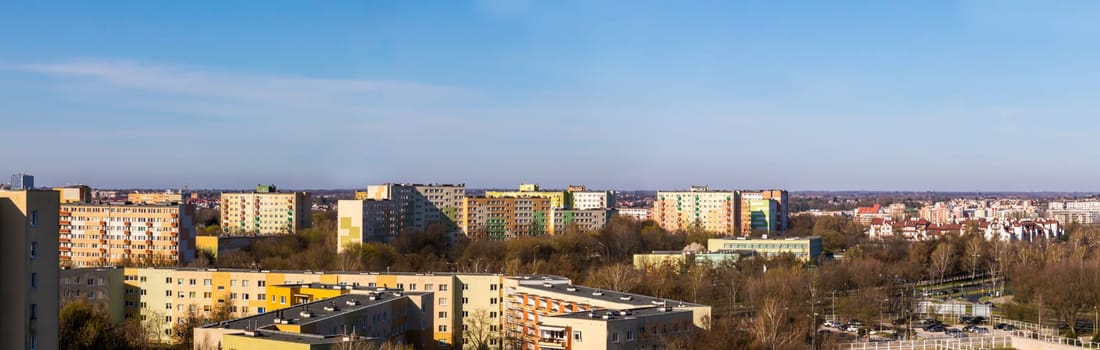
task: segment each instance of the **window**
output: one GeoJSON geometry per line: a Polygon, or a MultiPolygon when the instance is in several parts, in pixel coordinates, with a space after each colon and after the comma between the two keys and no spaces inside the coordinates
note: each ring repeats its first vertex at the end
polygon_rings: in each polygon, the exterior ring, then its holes
{"type": "Polygon", "coordinates": [[[265,287],[266,285],[266,281],[265,281],[259,280],[261,281],[257,281],[257,286],[260,287],[265,287]]]}
{"type": "Polygon", "coordinates": [[[189,292],[189,298],[194,299],[196,298],[197,293],[195,292],[189,292]]]}
{"type": "Polygon", "coordinates": [[[447,291],[448,289],[448,285],[444,284],[440,284],[442,285],[439,285],[439,291],[447,291]]]}
{"type": "MultiPolygon", "coordinates": [[[[212,284],[212,280],[210,279],[204,279],[204,286],[211,286],[212,284]]],[[[194,281],[193,279],[192,281],[194,281]]],[[[192,284],[194,284],[193,282],[192,284]]]]}
{"type": "Polygon", "coordinates": [[[449,298],[440,298],[439,301],[439,305],[448,305],[449,300],[447,299],[449,298]]]}
{"type": "Polygon", "coordinates": [[[469,298],[467,297],[463,297],[462,299],[462,303],[464,304],[468,304],[469,302],[469,298]]]}
{"type": "Polygon", "coordinates": [[[231,280],[230,282],[230,286],[233,287],[237,286],[237,280],[231,280]]]}
{"type": "Polygon", "coordinates": [[[626,334],[626,341],[629,342],[634,341],[634,335],[633,331],[627,331],[626,334]]]}
{"type": "Polygon", "coordinates": [[[425,291],[433,291],[433,284],[425,284],[425,291]]]}
{"type": "Polygon", "coordinates": [[[249,285],[249,281],[247,280],[241,280],[241,286],[244,287],[248,287],[249,285]]]}
{"type": "Polygon", "coordinates": [[[418,284],[412,283],[411,282],[409,289],[411,291],[416,291],[417,285],[418,284]]]}
{"type": "Polygon", "coordinates": [[[37,318],[37,304],[30,304],[30,320],[36,320],[37,318]]]}
{"type": "Polygon", "coordinates": [[[169,303],[164,304],[166,305],[166,310],[171,310],[172,306],[172,305],[173,304],[169,303]]]}
{"type": "Polygon", "coordinates": [[[439,325],[437,328],[438,332],[447,332],[447,325],[439,325]]]}
{"type": "Polygon", "coordinates": [[[212,293],[210,292],[204,292],[203,294],[203,298],[206,299],[210,299],[212,295],[212,293]]]}
{"type": "Polygon", "coordinates": [[[494,291],[498,290],[498,285],[496,284],[491,284],[490,286],[490,290],[494,291]]]}
{"type": "Polygon", "coordinates": [[[264,307],[258,307],[257,309],[257,313],[261,313],[261,314],[266,312],[266,308],[264,307]]]}
{"type": "Polygon", "coordinates": [[[469,284],[467,283],[463,283],[462,286],[462,290],[469,290],[469,284]]]}
{"type": "Polygon", "coordinates": [[[498,298],[491,298],[489,303],[493,305],[498,304],[498,298]]]}
{"type": "Polygon", "coordinates": [[[619,337],[619,333],[617,332],[613,332],[611,335],[611,339],[613,343],[618,343],[620,342],[619,337]]]}
{"type": "Polygon", "coordinates": [[[32,271],[30,278],[31,289],[32,288],[37,288],[37,273],[33,273],[32,271]]]}
{"type": "Polygon", "coordinates": [[[37,242],[32,241],[30,247],[30,258],[36,258],[37,252],[37,242]]]}
{"type": "Polygon", "coordinates": [[[172,320],[172,316],[165,316],[165,322],[171,322],[172,320]]]}
{"type": "Polygon", "coordinates": [[[573,334],[573,340],[576,341],[582,341],[582,335],[581,331],[574,331],[573,334]]]}
{"type": "Polygon", "coordinates": [[[237,298],[237,293],[231,293],[230,296],[230,300],[236,300],[237,298]]]}
{"type": "Polygon", "coordinates": [[[30,225],[33,227],[37,226],[38,220],[38,211],[36,210],[31,210],[29,218],[30,222],[30,225]]]}
{"type": "Polygon", "coordinates": [[[469,316],[469,312],[467,311],[463,311],[462,313],[462,317],[464,318],[468,318],[469,316]]]}
{"type": "Polygon", "coordinates": [[[167,277],[166,280],[166,284],[170,284],[172,283],[172,279],[171,277],[167,277]]]}
{"type": "Polygon", "coordinates": [[[285,296],[281,296],[279,297],[280,301],[280,304],[286,304],[286,298],[285,296]]]}
{"type": "Polygon", "coordinates": [[[493,311],[489,313],[490,318],[497,318],[497,312],[495,311],[493,311]]]}
{"type": "Polygon", "coordinates": [[[438,318],[443,319],[447,319],[448,317],[448,313],[446,312],[439,312],[438,314],[438,318]]]}
{"type": "Polygon", "coordinates": [[[166,297],[171,297],[172,293],[172,291],[170,290],[166,290],[166,297]]]}
{"type": "Polygon", "coordinates": [[[30,336],[30,342],[29,349],[32,350],[37,350],[37,335],[32,333],[30,336]]]}
{"type": "Polygon", "coordinates": [[[197,285],[197,280],[195,279],[189,279],[189,284],[192,285],[197,285]]]}
{"type": "Polygon", "coordinates": [[[261,294],[257,294],[257,300],[262,300],[266,301],[266,294],[260,293],[261,294]]]}

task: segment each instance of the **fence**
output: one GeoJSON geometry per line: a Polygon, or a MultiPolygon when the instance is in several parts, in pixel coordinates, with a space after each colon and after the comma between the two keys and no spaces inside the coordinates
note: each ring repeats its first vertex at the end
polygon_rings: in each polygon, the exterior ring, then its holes
{"type": "Polygon", "coordinates": [[[997,316],[994,316],[992,320],[995,323],[1003,323],[1012,325],[1018,329],[1009,333],[1013,336],[1033,339],[1045,342],[1050,343],[1072,346],[1088,349],[1100,349],[1100,343],[1070,338],[1061,337],[1057,328],[1045,325],[1040,328],[1038,324],[1034,323],[1009,319],[997,316]]]}
{"type": "Polygon", "coordinates": [[[1011,337],[1003,336],[987,336],[985,337],[953,338],[947,338],[925,339],[906,341],[875,342],[842,344],[840,349],[849,350],[968,350],[991,349],[1011,348],[1012,344],[1011,337]]]}

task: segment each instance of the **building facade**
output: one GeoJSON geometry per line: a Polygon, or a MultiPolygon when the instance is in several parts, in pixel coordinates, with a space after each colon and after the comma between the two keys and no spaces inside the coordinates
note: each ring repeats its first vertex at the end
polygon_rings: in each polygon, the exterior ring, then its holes
{"type": "Polygon", "coordinates": [[[785,254],[790,254],[803,261],[813,263],[817,262],[823,250],[821,237],[807,237],[801,238],[795,237],[793,238],[763,238],[755,239],[747,238],[725,239],[709,239],[707,246],[708,251],[715,252],[727,250],[740,251],[752,251],[754,255],[766,257],[773,257],[785,254]]]}
{"type": "Polygon", "coordinates": [[[570,226],[574,226],[578,230],[582,232],[592,232],[600,230],[608,222],[611,211],[604,209],[595,208],[593,209],[551,209],[552,215],[552,222],[549,232],[552,235],[565,232],[570,226]]]}
{"type": "Polygon", "coordinates": [[[89,186],[83,185],[72,185],[74,186],[58,187],[53,188],[54,190],[59,192],[60,199],[60,203],[73,203],[90,202],[92,197],[92,190],[89,186]]]}
{"type": "Polygon", "coordinates": [[[373,241],[378,242],[388,242],[397,236],[400,232],[402,227],[393,200],[382,200],[366,199],[364,200],[339,200],[337,206],[337,215],[338,219],[337,238],[338,252],[342,252],[348,244],[360,244],[373,241]]]}
{"type": "Polygon", "coordinates": [[[466,197],[463,211],[462,230],[469,237],[477,239],[504,239],[525,236],[542,236],[550,233],[553,225],[552,199],[547,197],[525,197],[521,198],[507,197],[492,198],[482,197],[466,197]]]}
{"type": "Polygon", "coordinates": [[[577,191],[575,192],[571,192],[573,199],[573,209],[583,210],[598,209],[608,209],[613,208],[617,205],[616,193],[613,191],[577,191]]]}
{"type": "Polygon", "coordinates": [[[59,193],[52,190],[18,190],[14,191],[0,191],[0,238],[3,242],[0,246],[0,263],[3,267],[0,275],[5,281],[5,287],[0,289],[0,303],[4,311],[2,318],[3,329],[0,333],[0,349],[58,349],[59,285],[58,249],[59,193]]]}
{"type": "Polygon", "coordinates": [[[746,191],[740,191],[741,203],[741,228],[742,234],[749,234],[754,231],[764,230],[769,232],[778,231],[786,231],[789,227],[789,196],[787,190],[774,190],[746,191]],[[761,208],[773,206],[775,208],[768,208],[765,212],[761,212],[761,208]],[[766,224],[761,225],[763,216],[767,217],[766,224]],[[765,204],[764,201],[769,201],[773,204],[765,204]]]}
{"type": "Polygon", "coordinates": [[[153,204],[158,203],[183,203],[187,195],[181,192],[165,191],[167,192],[135,192],[127,194],[127,201],[133,203],[153,204]]]}
{"type": "Polygon", "coordinates": [[[706,186],[693,186],[687,191],[658,191],[653,207],[652,218],[663,228],[670,231],[686,231],[697,227],[709,233],[717,235],[734,234],[740,231],[741,219],[739,192],[733,191],[719,191],[711,190],[706,186]]]}
{"type": "Polygon", "coordinates": [[[450,233],[458,233],[465,195],[465,184],[384,184],[368,186],[363,200],[391,201],[393,210],[398,222],[398,231],[409,229],[424,230],[433,225],[442,225],[450,233]]]}
{"type": "Polygon", "coordinates": [[[275,186],[258,186],[256,191],[248,193],[222,193],[220,199],[220,209],[221,225],[223,232],[231,234],[293,234],[303,229],[311,228],[311,195],[306,192],[277,192],[275,186]]]}
{"type": "Polygon", "coordinates": [[[540,190],[539,185],[535,184],[521,184],[518,191],[486,191],[484,196],[487,198],[545,198],[550,200],[551,207],[556,208],[573,208],[573,199],[572,192],[565,190],[540,190]]]}
{"type": "Polygon", "coordinates": [[[615,214],[634,218],[636,220],[642,221],[649,220],[651,217],[650,213],[651,209],[647,208],[615,208],[615,214]]]}
{"type": "Polygon", "coordinates": [[[10,190],[25,190],[34,188],[34,177],[31,175],[19,173],[11,176],[10,190]]]}
{"type": "Polygon", "coordinates": [[[105,313],[112,324],[123,321],[125,317],[125,298],[124,269],[117,267],[109,267],[107,268],[63,268],[60,272],[60,281],[59,286],[60,304],[63,308],[67,303],[78,302],[87,303],[96,310],[105,313]]]}
{"type": "Polygon", "coordinates": [[[194,225],[194,208],[187,204],[109,204],[76,203],[61,205],[59,249],[62,266],[79,267],[110,266],[125,263],[153,266],[160,266],[185,264],[194,259],[196,251],[196,231],[194,225]]]}

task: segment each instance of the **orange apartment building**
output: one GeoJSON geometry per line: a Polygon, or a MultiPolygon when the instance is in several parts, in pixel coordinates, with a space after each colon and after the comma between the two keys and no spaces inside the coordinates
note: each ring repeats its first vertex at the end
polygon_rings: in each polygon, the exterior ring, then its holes
{"type": "Polygon", "coordinates": [[[72,203],[60,205],[59,236],[60,266],[79,267],[107,266],[125,263],[148,266],[166,266],[186,264],[195,257],[194,207],[186,204],[108,204],[72,203]]]}

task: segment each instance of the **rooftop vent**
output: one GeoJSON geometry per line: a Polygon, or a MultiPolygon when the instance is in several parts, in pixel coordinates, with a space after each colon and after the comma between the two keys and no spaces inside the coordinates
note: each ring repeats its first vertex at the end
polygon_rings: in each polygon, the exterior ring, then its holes
{"type": "Polygon", "coordinates": [[[570,292],[576,292],[577,290],[578,289],[574,286],[571,285],[567,287],[566,290],[570,292]]]}
{"type": "Polygon", "coordinates": [[[624,301],[628,301],[632,300],[632,296],[628,295],[623,295],[622,297],[621,295],[619,299],[624,301]]]}
{"type": "Polygon", "coordinates": [[[307,310],[304,310],[299,313],[299,315],[303,318],[309,318],[313,316],[313,313],[307,310]]]}
{"type": "Polygon", "coordinates": [[[346,304],[350,306],[355,306],[360,304],[358,300],[354,299],[351,299],[346,301],[346,304]]]}
{"type": "Polygon", "coordinates": [[[546,282],[548,283],[543,283],[543,286],[547,288],[553,288],[553,285],[554,284],[546,282]]]}
{"type": "Polygon", "coordinates": [[[629,310],[620,310],[619,313],[620,316],[624,316],[633,315],[633,312],[629,310]]]}
{"type": "Polygon", "coordinates": [[[591,293],[593,294],[591,295],[596,296],[603,296],[604,294],[605,293],[599,290],[597,290],[591,293]]]}

